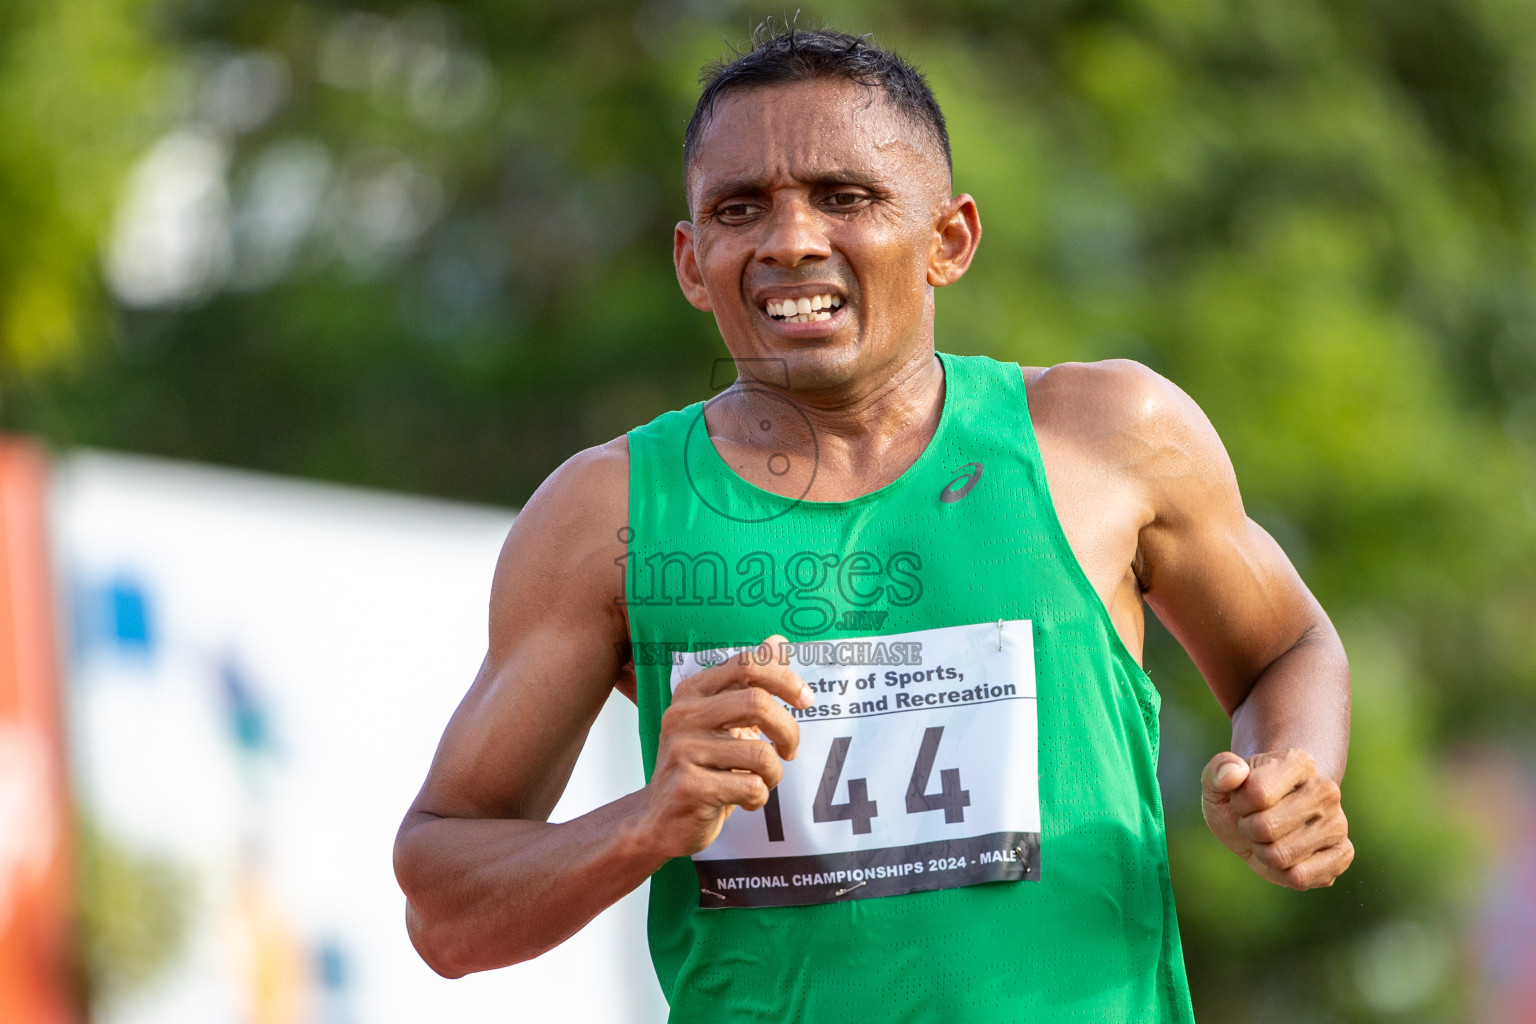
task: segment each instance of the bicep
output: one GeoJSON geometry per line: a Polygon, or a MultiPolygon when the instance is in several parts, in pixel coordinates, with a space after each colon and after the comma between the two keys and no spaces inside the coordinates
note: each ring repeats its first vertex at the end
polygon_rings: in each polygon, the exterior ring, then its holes
{"type": "Polygon", "coordinates": [[[1244,511],[1232,465],[1213,428],[1194,404],[1184,397],[1171,430],[1178,440],[1153,478],[1156,514],[1139,536],[1146,599],[1160,619],[1185,648],[1229,716],[1239,706],[1264,670],[1317,626],[1322,611],[1278,543],[1244,511]]]}
{"type": "Polygon", "coordinates": [[[546,819],[563,791],[587,733],[624,669],[626,629],[620,598],[622,546],[607,518],[615,514],[622,525],[626,488],[618,488],[616,509],[612,480],[590,471],[536,494],[514,525],[499,559],[492,591],[488,653],[477,676],[449,722],[413,811],[444,817],[546,819]]]}

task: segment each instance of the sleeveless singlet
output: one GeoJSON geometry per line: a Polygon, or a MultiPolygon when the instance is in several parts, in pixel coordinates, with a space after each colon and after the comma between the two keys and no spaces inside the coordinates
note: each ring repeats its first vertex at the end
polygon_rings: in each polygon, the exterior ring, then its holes
{"type": "Polygon", "coordinates": [[[1050,499],[1018,365],[940,354],[946,382],[941,422],[924,452],[898,479],[875,492],[844,502],[804,502],[771,494],[744,481],[723,462],[707,436],[701,402],[630,431],[629,548],[624,567],[646,777],[654,770],[661,716],[689,653],[749,646],[776,632],[796,641],[801,675],[818,686],[816,719],[801,714],[802,754],[790,765],[809,775],[800,793],[758,812],[734,811],[726,826],[759,860],[672,860],[652,877],[648,928],[652,958],[674,1022],[1092,1022],[1098,1024],[1193,1022],[1169,880],[1157,765],[1159,695],[1124,646],[1065,538],[1050,499]],[[990,793],[1008,789],[991,827],[990,793]],[[924,640],[947,664],[922,657],[924,640]]]}

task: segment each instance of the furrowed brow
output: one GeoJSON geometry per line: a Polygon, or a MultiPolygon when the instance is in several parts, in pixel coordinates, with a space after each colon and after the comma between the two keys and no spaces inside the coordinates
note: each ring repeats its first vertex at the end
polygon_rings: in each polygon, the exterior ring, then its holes
{"type": "Polygon", "coordinates": [[[812,182],[817,188],[824,188],[840,186],[855,186],[865,188],[875,192],[885,192],[888,187],[882,178],[866,171],[850,169],[831,169],[815,176],[812,182]]]}
{"type": "Polygon", "coordinates": [[[764,194],[768,187],[767,179],[744,176],[722,181],[705,189],[699,197],[699,205],[701,209],[708,209],[724,199],[739,196],[755,196],[764,194]]]}
{"type": "MultiPolygon", "coordinates": [[[[771,182],[766,177],[743,176],[731,178],[709,186],[700,194],[699,203],[701,209],[708,209],[725,199],[740,196],[762,196],[771,190],[771,182]]],[[[849,168],[833,168],[817,172],[807,178],[812,187],[820,190],[841,186],[856,186],[881,194],[889,192],[889,186],[878,176],[867,171],[849,168]]]]}

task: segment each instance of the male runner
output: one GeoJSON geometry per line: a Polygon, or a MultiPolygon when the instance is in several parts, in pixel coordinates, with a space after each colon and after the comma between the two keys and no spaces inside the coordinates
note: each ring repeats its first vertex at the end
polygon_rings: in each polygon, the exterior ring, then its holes
{"type": "Polygon", "coordinates": [[[1338,636],[1278,546],[1245,516],[1228,456],[1200,409],[1169,382],[1129,361],[1030,368],[934,352],[934,290],[963,276],[982,233],[972,197],[952,194],[945,122],[921,76],[893,55],[839,32],[772,34],[709,79],[684,143],[689,219],[674,232],[676,272],[687,300],[714,315],[739,377],[725,393],[571,458],[532,496],[511,530],[493,581],[489,651],[400,830],[395,857],[413,943],[433,969],[451,977],[525,960],[553,947],[649,877],[651,952],[675,1021],[1190,1021],[1191,1014],[1171,896],[1155,767],[1158,697],[1140,667],[1145,601],[1187,649],[1233,723],[1232,751],[1215,754],[1202,775],[1204,814],[1216,837],[1267,880],[1299,889],[1331,884],[1354,856],[1339,798],[1348,738],[1348,668],[1338,636]],[[546,823],[598,711],[615,685],[638,701],[647,786],[562,825],[546,823]]]}

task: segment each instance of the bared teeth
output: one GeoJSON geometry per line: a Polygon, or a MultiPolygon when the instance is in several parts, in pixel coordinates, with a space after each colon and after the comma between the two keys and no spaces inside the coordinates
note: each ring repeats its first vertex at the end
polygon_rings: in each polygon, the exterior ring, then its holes
{"type": "Polygon", "coordinates": [[[788,322],[796,323],[813,322],[830,319],[831,311],[841,307],[845,303],[842,298],[829,294],[823,294],[795,299],[789,298],[781,300],[769,299],[765,305],[765,311],[769,316],[788,322]]]}

